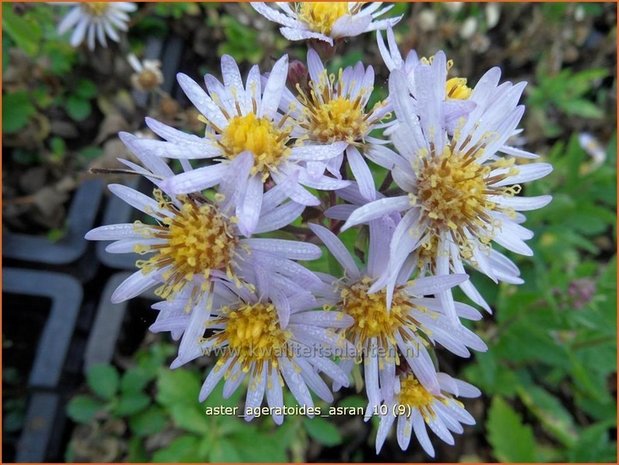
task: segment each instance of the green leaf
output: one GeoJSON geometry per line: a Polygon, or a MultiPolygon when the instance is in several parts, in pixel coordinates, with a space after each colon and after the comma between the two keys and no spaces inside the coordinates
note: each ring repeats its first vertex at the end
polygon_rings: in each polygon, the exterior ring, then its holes
{"type": "Polygon", "coordinates": [[[133,463],[144,463],[148,462],[148,457],[144,445],[144,441],[139,437],[134,436],[129,440],[128,447],[128,452],[127,461],[133,463]]]}
{"type": "Polygon", "coordinates": [[[27,92],[23,91],[19,91],[12,93],[3,94],[2,108],[3,126],[2,128],[3,133],[10,134],[17,132],[26,126],[31,116],[36,113],[36,109],[32,103],[27,92]]]}
{"type": "Polygon", "coordinates": [[[242,432],[236,433],[230,436],[230,440],[235,446],[243,461],[248,462],[287,462],[289,461],[284,448],[285,443],[279,440],[281,438],[278,434],[278,432],[269,434],[258,432],[256,428],[247,426],[242,432]],[[252,448],[247,447],[248,443],[252,445],[252,448]]]}
{"type": "Polygon", "coordinates": [[[337,427],[321,417],[316,417],[312,419],[306,418],[303,421],[305,428],[309,435],[319,443],[323,445],[331,447],[336,446],[342,443],[342,437],[337,427]]]}
{"type": "Polygon", "coordinates": [[[537,386],[530,385],[518,388],[519,397],[522,401],[541,422],[544,429],[558,440],[565,446],[569,446],[573,445],[577,438],[576,428],[573,417],[567,409],[562,405],[561,401],[545,390],[537,386]]]}
{"type": "Polygon", "coordinates": [[[169,406],[169,410],[176,426],[187,431],[201,435],[202,434],[208,434],[210,427],[210,423],[209,419],[199,406],[197,402],[197,398],[194,397],[195,405],[179,404],[169,406]]]}
{"type": "Polygon", "coordinates": [[[149,377],[147,372],[139,367],[134,367],[125,372],[121,380],[120,388],[122,392],[130,393],[129,392],[135,393],[139,392],[148,384],[151,378],[149,377]]]}
{"type": "Polygon", "coordinates": [[[72,119],[76,121],[81,121],[85,119],[90,115],[92,108],[90,102],[81,98],[77,96],[72,95],[67,98],[66,103],[66,107],[67,112],[72,119]]]}
{"type": "Polygon", "coordinates": [[[82,158],[86,160],[93,160],[99,157],[103,154],[103,149],[99,147],[91,146],[81,149],[78,153],[78,155],[82,158]]]}
{"type": "Polygon", "coordinates": [[[502,398],[495,396],[492,401],[486,425],[489,441],[492,446],[494,455],[499,461],[506,462],[536,462],[535,443],[531,427],[523,424],[519,415],[502,398]]]}
{"type": "Polygon", "coordinates": [[[58,159],[62,159],[66,152],[66,142],[61,138],[56,136],[51,138],[50,143],[50,147],[54,156],[58,159]]]}
{"type": "Polygon", "coordinates": [[[105,400],[111,399],[117,391],[119,383],[119,375],[115,367],[105,364],[97,364],[99,365],[94,365],[88,370],[86,378],[88,384],[92,391],[105,400]]]}
{"type": "MultiPolygon", "coordinates": [[[[215,463],[222,462],[226,463],[233,462],[237,463],[242,461],[242,458],[240,454],[240,449],[239,445],[227,438],[220,438],[212,443],[212,448],[209,452],[209,457],[210,461],[215,463]]],[[[246,443],[246,446],[251,443],[253,448],[257,441],[254,440],[250,443],[246,443]]],[[[263,461],[262,456],[258,460],[263,461]]]]}
{"type": "Polygon", "coordinates": [[[118,403],[114,409],[114,414],[121,416],[126,416],[135,414],[146,408],[150,403],[150,397],[140,392],[129,392],[122,395],[118,403]]]}
{"type": "Polygon", "coordinates": [[[19,16],[15,14],[11,3],[3,3],[2,9],[3,15],[2,21],[3,31],[7,33],[20,49],[21,49],[28,55],[32,57],[36,55],[39,49],[39,44],[41,37],[41,27],[37,22],[23,16],[19,16]]]}
{"type": "Polygon", "coordinates": [[[153,462],[182,463],[203,462],[202,458],[198,456],[199,439],[196,436],[186,435],[174,439],[169,445],[164,448],[159,450],[153,454],[153,462]]]}
{"type": "Polygon", "coordinates": [[[583,118],[598,119],[602,118],[604,114],[596,105],[589,101],[584,99],[574,99],[576,100],[571,100],[561,103],[561,107],[566,114],[571,115],[578,116],[583,118]]]}
{"type": "Polygon", "coordinates": [[[200,381],[197,374],[188,370],[178,370],[160,369],[158,377],[157,390],[157,401],[163,405],[170,408],[180,404],[194,406],[199,405],[198,400],[198,396],[200,389],[200,381]]]}
{"type": "Polygon", "coordinates": [[[165,426],[167,422],[167,416],[162,408],[152,405],[150,408],[132,416],[129,420],[129,424],[131,429],[134,434],[141,437],[145,436],[149,436],[162,430],[165,426]]]}
{"type": "Polygon", "coordinates": [[[593,425],[583,430],[580,435],[577,443],[568,451],[568,460],[571,462],[607,462],[616,463],[617,453],[617,447],[616,442],[609,441],[610,435],[610,429],[611,425],[605,422],[593,425]]]}
{"type": "Polygon", "coordinates": [[[96,96],[97,92],[97,88],[95,84],[91,80],[85,79],[80,79],[77,84],[75,91],[76,95],[84,99],[88,100],[96,96]]]}
{"type": "Polygon", "coordinates": [[[78,395],[71,399],[67,406],[67,414],[71,419],[77,423],[81,423],[86,424],[91,423],[95,415],[98,411],[102,410],[104,406],[101,401],[88,395],[78,395]]]}

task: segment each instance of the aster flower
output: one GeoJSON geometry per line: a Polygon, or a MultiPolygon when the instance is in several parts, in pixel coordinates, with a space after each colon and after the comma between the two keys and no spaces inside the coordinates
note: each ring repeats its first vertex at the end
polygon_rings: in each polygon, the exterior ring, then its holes
{"type": "MultiPolygon", "coordinates": [[[[463,273],[465,261],[495,281],[522,283],[516,266],[500,253],[492,249],[491,243],[495,242],[513,252],[525,255],[534,253],[524,242],[534,234],[521,225],[525,217],[518,212],[544,207],[552,199],[548,195],[528,198],[518,196],[522,183],[544,177],[553,170],[548,163],[516,164],[517,158],[534,158],[538,155],[506,146],[505,141],[514,134],[525,108],[517,104],[525,84],[498,83],[501,71],[494,67],[482,77],[469,98],[477,105],[467,116],[459,119],[454,134],[450,136],[442,124],[447,70],[445,55],[440,51],[431,62],[422,63],[415,68],[414,78],[416,101],[408,94],[409,81],[403,71],[395,70],[389,78],[390,94],[399,124],[391,136],[399,155],[394,161],[393,178],[404,191],[404,195],[376,200],[355,210],[342,229],[369,221],[390,212],[405,212],[392,238],[388,271],[373,285],[371,292],[385,287],[392,289],[403,266],[416,259],[420,268],[428,269],[434,274],[463,273]]],[[[469,281],[460,287],[474,301],[489,310],[488,306],[469,281]]],[[[452,302],[448,296],[445,304],[452,319],[458,320],[452,302]]]]}
{"type": "MultiPolygon", "coordinates": [[[[140,151],[135,144],[138,138],[126,133],[120,136],[127,146],[135,152],[145,168],[126,160],[120,160],[134,171],[143,175],[155,184],[154,199],[124,185],[113,184],[108,187],[114,194],[155,220],[156,224],[131,223],[101,226],[87,233],[86,238],[92,240],[113,240],[106,250],[111,253],[129,253],[150,254],[149,258],[136,262],[139,270],[126,279],[113,293],[112,302],[119,302],[133,298],[152,287],[158,286],[155,292],[159,297],[178,303],[170,304],[173,310],[190,309],[211,286],[214,281],[233,281],[237,287],[256,281],[256,274],[263,274],[271,280],[274,288],[280,285],[294,285],[300,290],[321,286],[320,280],[293,259],[310,260],[320,257],[320,250],[315,245],[286,240],[242,237],[238,230],[237,219],[231,214],[229,206],[215,195],[215,201],[209,200],[200,194],[176,195],[165,188],[165,181],[173,175],[172,170],[159,158],[140,151]]],[[[267,232],[279,229],[294,220],[304,207],[293,202],[283,202],[286,198],[283,185],[272,189],[266,194],[258,216],[256,232],[267,232]]]]}
{"type": "Polygon", "coordinates": [[[136,149],[163,157],[183,159],[214,159],[217,163],[190,171],[168,179],[166,185],[169,191],[178,194],[193,193],[218,185],[220,194],[234,204],[240,231],[247,235],[254,231],[258,220],[257,214],[263,201],[264,183],[270,180],[277,185],[287,183],[285,191],[290,198],[303,205],[318,205],[320,200],[300,185],[328,191],[346,186],[348,182],[324,176],[309,176],[305,162],[327,160],[340,154],[346,145],[343,141],[330,144],[296,144],[291,134],[297,126],[290,114],[282,114],[278,111],[287,76],[288,60],[286,55],[277,61],[263,86],[258,66],[251,67],[244,86],[237,64],[232,57],[225,55],[221,59],[223,84],[211,75],[204,76],[208,93],[186,75],[178,74],[179,84],[202,115],[206,128],[205,137],[187,134],[149,118],[146,121],[148,126],[165,141],[139,140],[135,142],[136,149]]]}
{"type": "MultiPolygon", "coordinates": [[[[245,418],[248,422],[254,417],[252,410],[261,406],[265,395],[274,420],[278,424],[283,423],[283,387],[287,386],[299,404],[306,407],[314,407],[311,391],[326,402],[333,402],[332,392],[320,375],[322,373],[341,384],[348,385],[347,376],[330,358],[347,350],[347,342],[333,330],[351,325],[352,319],[339,312],[315,310],[316,301],[310,293],[292,287],[282,288],[275,292],[270,284],[259,278],[255,283],[255,289],[228,287],[221,282],[214,286],[212,311],[203,301],[194,307],[190,315],[178,315],[177,319],[184,319],[180,324],[186,327],[180,343],[178,356],[171,365],[173,369],[206,354],[218,355],[218,360],[206,378],[199,394],[200,401],[204,401],[223,378],[223,395],[227,398],[247,379],[248,387],[245,408],[245,418]],[[281,322],[283,313],[291,315],[286,323],[281,322]]],[[[168,327],[178,323],[169,318],[168,327]]]]}
{"type": "Polygon", "coordinates": [[[141,62],[134,54],[130,54],[127,59],[134,72],[131,77],[131,83],[136,90],[143,91],[151,91],[158,87],[162,84],[164,79],[161,70],[161,62],[158,60],[153,60],[145,59],[141,62]]]}
{"type": "Polygon", "coordinates": [[[135,3],[127,2],[92,2],[88,3],[78,2],[66,2],[62,5],[74,5],[58,25],[58,33],[63,34],[71,28],[75,28],[71,36],[70,42],[73,47],[78,47],[85,39],[90,50],[95,49],[95,41],[106,48],[107,45],[107,37],[116,42],[120,40],[117,30],[126,31],[128,27],[129,17],[128,13],[135,11],[137,7],[135,3]]]}
{"type": "MultiPolygon", "coordinates": [[[[408,89],[411,94],[413,105],[417,104],[417,99],[415,95],[415,68],[421,63],[427,63],[434,58],[419,58],[415,50],[410,50],[403,60],[395,40],[393,28],[386,29],[387,45],[386,45],[381,32],[377,30],[377,41],[379,50],[385,64],[390,71],[398,70],[403,72],[406,76],[408,81],[408,89]]],[[[457,120],[469,113],[475,108],[475,102],[470,98],[472,91],[467,85],[467,79],[460,77],[454,77],[446,80],[442,112],[443,124],[449,133],[453,134],[457,120]]],[[[453,67],[453,61],[447,60],[447,72],[453,67]]],[[[414,108],[418,112],[423,109],[414,108]]]]}
{"type": "Polygon", "coordinates": [[[306,40],[315,39],[326,42],[332,46],[336,40],[348,37],[353,37],[369,31],[384,29],[393,26],[399,22],[402,16],[380,20],[375,20],[391,9],[394,5],[381,8],[382,2],[372,2],[368,5],[364,5],[364,2],[296,2],[292,3],[276,2],[272,6],[263,2],[251,2],[252,7],[259,13],[268,19],[281,25],[280,31],[284,37],[290,40],[306,40]]]}
{"type": "MultiPolygon", "coordinates": [[[[361,62],[340,71],[337,76],[328,73],[317,53],[310,48],[307,55],[308,68],[310,79],[306,90],[298,86],[299,95],[295,97],[290,91],[286,90],[282,99],[281,107],[283,111],[288,111],[298,123],[300,130],[300,136],[308,141],[323,144],[341,142],[345,143],[345,153],[353,174],[364,197],[372,201],[375,197],[376,191],[372,174],[364,159],[364,155],[379,163],[391,155],[391,150],[385,147],[387,141],[370,136],[371,131],[388,126],[382,121],[390,110],[390,105],[385,101],[376,103],[372,109],[366,109],[374,87],[374,69],[370,66],[366,69],[361,62]]],[[[326,167],[330,173],[339,178],[343,157],[343,153],[327,161],[308,162],[308,170],[316,175],[321,175],[326,167]]]]}
{"type": "Polygon", "coordinates": [[[475,425],[475,420],[465,409],[462,403],[453,397],[474,398],[481,394],[479,390],[470,384],[452,377],[444,373],[437,373],[441,392],[435,393],[428,391],[412,373],[399,375],[396,386],[395,395],[381,406],[385,414],[381,416],[376,441],[376,451],[379,453],[393,424],[397,418],[397,440],[401,450],[406,450],[409,446],[413,430],[417,439],[427,454],[434,458],[434,449],[427,433],[426,424],[443,441],[450,445],[454,444],[453,433],[460,434],[464,431],[462,425],[475,425]]]}
{"type": "MultiPolygon", "coordinates": [[[[459,356],[466,357],[470,355],[468,347],[485,352],[486,346],[480,338],[463,326],[454,327],[446,318],[438,299],[424,296],[440,293],[467,279],[466,274],[429,277],[409,281],[410,270],[404,270],[398,278],[391,308],[387,308],[385,290],[369,294],[369,289],[376,279],[382,275],[387,265],[389,240],[397,226],[391,216],[371,221],[366,269],[360,269],[342,242],[328,229],[316,224],[310,224],[310,228],[323,242],[344,270],[344,276],[338,280],[322,277],[331,285],[332,293],[329,299],[334,309],[341,310],[355,321],[342,333],[355,346],[356,362],[364,362],[364,378],[368,402],[366,420],[385,397],[393,392],[397,369],[408,365],[426,388],[433,392],[438,392],[438,379],[427,346],[437,343],[459,356]]],[[[457,303],[456,312],[466,318],[478,319],[482,316],[473,307],[457,303]]],[[[344,365],[347,369],[353,365],[349,359],[344,365]]]]}

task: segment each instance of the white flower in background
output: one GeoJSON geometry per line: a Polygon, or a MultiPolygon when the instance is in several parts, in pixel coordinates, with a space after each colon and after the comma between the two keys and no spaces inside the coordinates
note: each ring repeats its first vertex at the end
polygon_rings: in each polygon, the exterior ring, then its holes
{"type": "MultiPolygon", "coordinates": [[[[124,185],[113,184],[108,187],[113,193],[135,208],[148,215],[157,222],[153,225],[140,222],[101,226],[86,233],[88,240],[114,240],[106,249],[109,253],[130,253],[149,254],[149,257],[136,263],[139,269],[122,283],[112,295],[112,302],[119,302],[133,298],[150,288],[157,286],[156,295],[171,302],[167,305],[173,310],[186,310],[195,304],[215,281],[232,281],[237,287],[256,280],[256,274],[266,276],[274,290],[283,285],[297,287],[299,291],[323,287],[321,281],[313,274],[292,260],[311,260],[320,257],[320,249],[312,244],[281,239],[245,238],[239,234],[236,218],[231,214],[229,206],[222,202],[208,200],[200,194],[176,196],[165,188],[165,180],[173,176],[172,170],[159,158],[143,152],[136,145],[137,137],[122,132],[121,138],[147,169],[126,160],[120,160],[135,171],[142,174],[155,184],[154,199],[124,185]]],[[[278,186],[265,194],[255,232],[269,232],[287,225],[300,215],[303,207],[293,202],[285,202],[284,186],[278,186]]]]}
{"type": "Polygon", "coordinates": [[[158,60],[145,59],[141,62],[134,54],[130,54],[127,59],[134,72],[131,76],[131,83],[136,90],[143,91],[151,91],[160,86],[164,80],[161,70],[161,62],[158,60]]]}
{"type": "Polygon", "coordinates": [[[120,40],[117,30],[124,31],[128,30],[129,14],[137,9],[136,3],[126,2],[65,2],[61,5],[72,5],[71,9],[58,26],[58,31],[61,35],[74,27],[71,37],[70,42],[73,47],[78,47],[85,39],[90,50],[94,50],[96,40],[101,46],[107,47],[107,37],[116,42],[120,40]]]}
{"type": "MultiPolygon", "coordinates": [[[[459,119],[452,137],[443,125],[447,67],[445,55],[439,51],[431,62],[421,63],[414,70],[414,98],[409,95],[409,81],[403,71],[395,70],[389,78],[390,94],[399,125],[392,134],[392,140],[399,154],[393,161],[392,179],[404,190],[404,195],[377,200],[355,210],[342,229],[373,220],[393,211],[405,213],[392,238],[388,272],[372,286],[371,293],[385,286],[392,290],[403,267],[410,266],[410,259],[427,261],[416,265],[429,269],[433,274],[464,273],[464,261],[496,281],[522,283],[517,267],[508,259],[490,247],[493,241],[511,251],[524,255],[532,255],[532,250],[523,242],[534,235],[521,225],[525,218],[517,212],[541,208],[551,201],[549,195],[527,198],[518,196],[522,183],[544,177],[552,171],[551,165],[544,163],[516,164],[516,158],[537,158],[535,154],[506,146],[507,139],[514,134],[525,108],[517,104],[526,83],[513,85],[508,82],[498,85],[500,70],[494,67],[482,77],[469,98],[477,105],[467,116],[459,119]]],[[[488,305],[469,281],[460,286],[473,301],[489,310],[488,305]]],[[[457,317],[450,294],[444,304],[455,323],[457,317]]]]}
{"type": "Polygon", "coordinates": [[[199,399],[204,402],[223,377],[223,395],[227,398],[247,379],[248,387],[244,413],[247,421],[255,417],[251,410],[260,407],[265,395],[275,423],[282,424],[284,416],[280,409],[284,408],[282,387],[287,386],[299,404],[309,408],[314,406],[311,391],[326,402],[333,402],[332,392],[320,375],[321,372],[342,385],[348,386],[348,376],[332,361],[332,357],[348,350],[348,343],[333,330],[344,328],[352,323],[351,318],[339,312],[314,309],[317,305],[313,296],[294,287],[282,288],[276,292],[262,280],[255,282],[255,292],[245,288],[226,287],[220,283],[215,286],[211,313],[203,302],[194,307],[190,315],[179,312],[175,319],[169,318],[169,326],[180,325],[186,327],[180,343],[178,356],[170,367],[176,368],[197,358],[211,353],[219,358],[206,378],[200,392],[199,399]],[[288,314],[290,318],[282,322],[282,314],[288,314]]]}
{"type": "Polygon", "coordinates": [[[592,134],[586,132],[582,132],[578,134],[578,138],[579,144],[584,151],[592,158],[592,162],[589,168],[591,170],[603,165],[606,159],[606,151],[600,143],[592,134]]]}
{"type": "Polygon", "coordinates": [[[244,85],[238,66],[232,57],[224,55],[221,60],[223,84],[211,75],[206,75],[205,80],[208,93],[186,75],[178,74],[179,84],[202,115],[206,128],[205,137],[184,133],[150,118],[146,120],[148,126],[166,141],[135,140],[137,149],[162,157],[184,159],[214,159],[216,163],[180,174],[166,181],[167,190],[176,194],[199,192],[204,189],[219,185],[219,193],[236,208],[240,232],[249,236],[255,229],[263,199],[265,182],[271,180],[277,185],[286,184],[285,192],[293,200],[304,205],[319,205],[320,200],[301,186],[329,190],[345,187],[349,182],[324,176],[310,176],[305,162],[329,160],[340,154],[346,146],[346,142],[298,145],[291,134],[298,125],[290,115],[278,112],[288,73],[288,60],[286,55],[276,62],[268,78],[263,83],[257,66],[252,67],[244,85]]]}
{"type": "Polygon", "coordinates": [[[387,399],[383,405],[385,415],[381,415],[376,441],[376,452],[379,453],[393,424],[397,420],[397,442],[402,450],[408,449],[413,431],[417,439],[427,454],[434,458],[435,453],[427,432],[426,425],[443,441],[451,446],[455,443],[452,433],[460,434],[464,431],[462,425],[475,425],[475,420],[465,409],[462,403],[453,397],[472,398],[477,397],[481,394],[479,390],[470,384],[452,377],[444,373],[437,373],[441,392],[435,393],[428,391],[412,373],[399,375],[396,388],[392,399],[387,399]]]}
{"type": "Polygon", "coordinates": [[[378,162],[390,156],[391,150],[386,147],[387,141],[370,136],[371,131],[385,127],[389,124],[381,122],[390,111],[390,107],[386,101],[378,102],[370,109],[366,109],[374,87],[374,69],[370,66],[366,69],[361,62],[339,71],[338,75],[329,74],[315,51],[310,49],[307,55],[309,76],[308,89],[296,88],[299,94],[295,97],[287,88],[282,98],[281,109],[290,113],[298,123],[300,137],[308,143],[319,143],[323,144],[340,142],[345,143],[343,152],[331,160],[306,163],[310,173],[320,177],[326,169],[337,178],[341,178],[340,170],[345,152],[349,165],[363,195],[369,200],[374,200],[376,193],[373,176],[363,156],[378,162]],[[382,154],[388,152],[387,156],[382,154]]]}
{"type": "MultiPolygon", "coordinates": [[[[433,362],[426,346],[438,343],[460,357],[470,357],[469,347],[483,352],[488,348],[479,337],[461,325],[455,327],[447,320],[438,299],[423,296],[440,294],[468,278],[465,274],[429,277],[409,281],[410,268],[399,275],[391,309],[387,308],[385,290],[369,294],[369,287],[386,271],[389,254],[389,241],[396,227],[393,216],[370,221],[369,245],[366,269],[360,269],[342,242],[328,229],[316,224],[309,224],[312,231],[319,237],[343,268],[344,276],[339,279],[322,275],[323,279],[331,286],[332,292],[326,297],[332,308],[343,312],[354,320],[353,324],[343,331],[343,336],[355,346],[356,362],[364,364],[364,380],[368,401],[366,420],[370,417],[382,400],[393,393],[397,371],[409,366],[425,387],[432,392],[440,392],[433,362]]],[[[480,319],[481,315],[473,307],[457,303],[456,310],[460,316],[471,319],[480,319]]],[[[354,360],[349,358],[342,363],[347,370],[352,367],[354,360]]]]}
{"type": "Polygon", "coordinates": [[[276,2],[272,5],[261,2],[251,2],[252,7],[259,13],[268,19],[281,25],[280,31],[284,37],[290,40],[302,40],[317,39],[333,45],[335,40],[359,35],[366,32],[383,29],[393,26],[399,22],[402,16],[379,20],[375,20],[391,9],[394,5],[381,8],[382,2],[371,2],[366,5],[362,2],[276,2]]]}

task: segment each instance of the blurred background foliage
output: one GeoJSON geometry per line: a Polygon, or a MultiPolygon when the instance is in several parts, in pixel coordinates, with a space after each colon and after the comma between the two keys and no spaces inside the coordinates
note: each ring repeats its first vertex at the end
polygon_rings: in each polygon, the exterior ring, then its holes
{"type": "MultiPolygon", "coordinates": [[[[530,243],[535,257],[513,257],[527,281],[522,286],[496,285],[484,278],[472,277],[494,311],[472,326],[489,345],[489,351],[464,361],[438,350],[441,369],[481,387],[484,397],[465,402],[477,420],[451,448],[435,441],[439,461],[549,461],[616,462],[616,48],[616,5],[599,3],[397,4],[392,13],[406,15],[395,31],[402,51],[415,48],[422,57],[443,49],[454,62],[453,75],[468,77],[470,86],[491,66],[501,66],[505,80],[529,82],[524,99],[527,109],[517,143],[540,155],[556,168],[550,176],[527,186],[526,195],[553,194],[553,203],[539,211],[527,213],[527,226],[536,233],[530,243]]],[[[49,235],[50,241],[62,236],[66,199],[91,167],[116,166],[115,158],[125,151],[114,135],[120,130],[138,131],[146,113],[193,132],[202,129],[194,111],[163,94],[142,108],[131,99],[125,54],[129,49],[140,55],[149,36],[179,36],[184,42],[181,70],[196,78],[207,71],[218,76],[219,56],[225,52],[235,57],[245,71],[252,62],[268,67],[282,52],[304,61],[305,46],[285,41],[274,26],[244,4],[144,3],[133,16],[127,43],[93,52],[69,47],[67,38],[55,34],[61,10],[49,4],[3,4],[3,227],[49,235]]],[[[428,461],[413,441],[409,451],[403,453],[391,438],[379,458],[372,452],[377,422],[364,423],[360,417],[346,416],[312,420],[290,416],[279,429],[266,417],[248,424],[236,417],[203,415],[205,406],[242,405],[240,394],[224,400],[218,390],[203,406],[196,402],[201,377],[213,360],[202,359],[190,367],[171,371],[167,367],[176,349],[166,337],[146,335],[133,356],[90,369],[84,385],[66,407],[75,426],[65,454],[71,461],[377,461],[428,461]]],[[[387,73],[378,54],[374,36],[369,34],[341,44],[329,65],[332,70],[362,60],[378,71],[374,101],[385,98],[387,73]]],[[[4,399],[4,435],[19,427],[23,403],[4,399]]],[[[337,395],[337,406],[364,406],[358,385],[337,395]]],[[[366,235],[351,231],[341,235],[347,246],[359,255],[364,251],[366,235]]],[[[327,256],[309,265],[314,270],[337,272],[336,264],[327,256]]],[[[373,166],[378,186],[386,172],[373,166]]],[[[307,212],[304,219],[321,212],[307,212]]]]}

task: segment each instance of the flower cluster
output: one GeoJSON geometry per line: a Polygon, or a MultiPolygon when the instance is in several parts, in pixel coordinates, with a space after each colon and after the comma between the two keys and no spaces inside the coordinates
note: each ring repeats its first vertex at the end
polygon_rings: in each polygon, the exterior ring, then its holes
{"type": "MultiPolygon", "coordinates": [[[[289,39],[319,39],[332,45],[335,39],[377,29],[379,51],[389,72],[387,100],[368,105],[375,83],[374,70],[359,63],[330,75],[315,48],[309,47],[306,78],[290,85],[288,56],[279,58],[266,76],[254,65],[244,77],[232,56],[221,57],[221,80],[207,73],[204,88],[182,73],[177,82],[200,113],[204,128],[202,135],[189,134],[147,117],[146,124],[160,139],[141,138],[122,132],[120,138],[141,163],[121,160],[129,169],[147,178],[154,186],[152,197],[121,185],[110,185],[110,191],[155,221],[103,226],[88,232],[87,239],[113,241],[106,249],[111,253],[135,252],[146,255],[136,265],[139,269],[114,292],[113,301],[129,300],[150,288],[163,300],[152,306],[159,312],[151,331],[168,331],[180,343],[173,369],[207,354],[217,358],[201,389],[200,400],[205,400],[222,379],[224,396],[230,396],[241,384],[247,385],[246,420],[265,399],[269,407],[283,407],[283,389],[287,388],[301,405],[314,406],[314,396],[331,403],[334,391],[349,385],[356,365],[361,365],[367,403],[365,419],[381,415],[375,447],[378,453],[397,418],[397,443],[406,450],[413,432],[426,453],[435,455],[426,427],[448,444],[474,420],[457,398],[479,397],[479,390],[438,370],[434,349],[441,347],[462,358],[487,349],[483,341],[460,321],[482,319],[476,307],[453,300],[452,289],[458,285],[473,303],[490,312],[485,300],[469,280],[467,272],[480,272],[496,282],[522,283],[517,266],[493,244],[522,255],[533,254],[524,241],[532,237],[520,212],[540,208],[550,202],[550,196],[520,197],[521,185],[549,174],[550,165],[530,161],[538,156],[508,144],[516,133],[525,108],[518,104],[525,84],[500,83],[500,69],[492,68],[471,89],[464,78],[449,76],[452,65],[443,52],[421,59],[412,51],[402,59],[391,27],[399,19],[373,20],[388,9],[352,3],[277,3],[279,9],[257,2],[255,10],[282,25],[282,33],[289,39]],[[322,244],[343,269],[339,276],[311,271],[300,262],[319,258],[322,244]],[[338,231],[359,226],[368,245],[364,254],[354,256],[337,235],[338,231]],[[387,180],[377,189],[371,167],[376,164],[387,171],[387,180]],[[264,237],[282,229],[299,240],[264,237]],[[176,158],[183,171],[175,174],[166,162],[176,158]],[[386,29],[386,43],[379,29],[386,29]]],[[[284,418],[274,410],[273,419],[278,425],[284,418]]]]}

